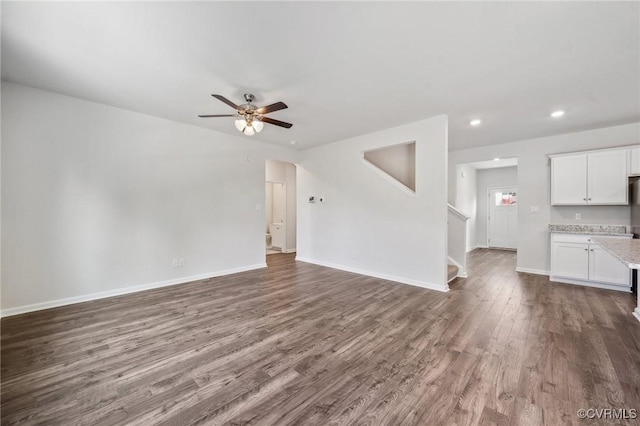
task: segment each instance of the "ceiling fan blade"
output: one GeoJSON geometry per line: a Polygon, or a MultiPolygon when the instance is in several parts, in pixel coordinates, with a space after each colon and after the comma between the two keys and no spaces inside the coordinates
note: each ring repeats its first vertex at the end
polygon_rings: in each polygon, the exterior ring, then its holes
{"type": "Polygon", "coordinates": [[[256,109],[256,113],[260,114],[264,114],[276,111],[282,110],[288,108],[288,107],[285,103],[281,102],[278,102],[273,104],[256,109]]]}
{"type": "Polygon", "coordinates": [[[261,117],[260,119],[262,122],[282,127],[287,128],[287,129],[292,127],[292,124],[290,123],[285,122],[273,119],[266,117],[261,117]]]}
{"type": "Polygon", "coordinates": [[[198,117],[203,118],[221,117],[234,117],[238,115],[236,114],[225,114],[221,115],[198,115],[198,117]]]}
{"type": "Polygon", "coordinates": [[[223,96],[215,94],[212,94],[213,97],[217,99],[235,109],[238,110],[239,108],[237,105],[223,96]]]}

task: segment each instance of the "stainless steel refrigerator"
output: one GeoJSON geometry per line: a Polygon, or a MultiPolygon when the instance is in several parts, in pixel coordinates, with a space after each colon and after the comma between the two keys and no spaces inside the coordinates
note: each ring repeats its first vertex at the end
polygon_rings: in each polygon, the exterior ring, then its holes
{"type": "Polygon", "coordinates": [[[631,208],[631,233],[633,233],[635,238],[640,238],[640,176],[638,176],[629,178],[629,200],[631,208]]]}
{"type": "MultiPolygon", "coordinates": [[[[638,176],[629,178],[629,200],[631,208],[631,233],[633,233],[633,238],[640,238],[640,176],[638,176]]],[[[632,271],[632,291],[637,297],[638,293],[638,270],[634,269],[632,271]]]]}

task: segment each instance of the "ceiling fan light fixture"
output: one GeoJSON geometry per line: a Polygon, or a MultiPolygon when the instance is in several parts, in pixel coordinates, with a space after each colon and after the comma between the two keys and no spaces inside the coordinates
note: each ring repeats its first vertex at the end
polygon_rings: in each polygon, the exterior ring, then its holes
{"type": "Polygon", "coordinates": [[[243,132],[245,135],[252,136],[255,134],[255,131],[253,127],[251,126],[246,126],[243,132]]]}
{"type": "Polygon", "coordinates": [[[197,115],[201,118],[230,117],[237,117],[234,123],[237,130],[249,136],[251,136],[262,131],[265,123],[289,129],[293,124],[263,116],[266,114],[288,108],[286,104],[282,102],[278,102],[262,107],[257,107],[251,103],[255,100],[253,94],[245,94],[244,97],[247,103],[243,105],[237,105],[223,96],[222,95],[212,94],[212,96],[235,110],[235,114],[215,114],[197,115]]]}

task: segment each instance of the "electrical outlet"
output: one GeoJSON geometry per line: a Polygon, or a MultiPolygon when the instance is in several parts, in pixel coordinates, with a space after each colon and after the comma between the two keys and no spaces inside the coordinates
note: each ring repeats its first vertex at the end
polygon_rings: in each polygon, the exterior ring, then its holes
{"type": "Polygon", "coordinates": [[[172,264],[171,262],[172,267],[178,267],[179,265],[178,259],[172,259],[172,264]]]}
{"type": "Polygon", "coordinates": [[[179,260],[178,258],[178,266],[180,267],[184,267],[185,265],[185,260],[184,258],[180,258],[179,260]]]}
{"type": "Polygon", "coordinates": [[[582,220],[582,214],[580,213],[576,213],[575,215],[575,219],[578,220],[582,220]]]}

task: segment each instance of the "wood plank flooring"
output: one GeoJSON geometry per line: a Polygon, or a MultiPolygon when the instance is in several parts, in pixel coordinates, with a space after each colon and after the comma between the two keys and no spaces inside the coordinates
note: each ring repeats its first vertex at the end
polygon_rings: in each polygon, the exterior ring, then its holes
{"type": "Polygon", "coordinates": [[[469,279],[455,279],[446,294],[294,261],[294,254],[269,255],[266,269],[6,318],[1,322],[1,424],[84,425],[189,425],[193,424],[326,425],[511,425],[639,424],[631,419],[581,421],[576,413],[579,408],[613,408],[640,409],[640,323],[631,315],[635,300],[628,294],[548,282],[546,277],[514,272],[515,252],[476,249],[469,257],[469,279]]]}

